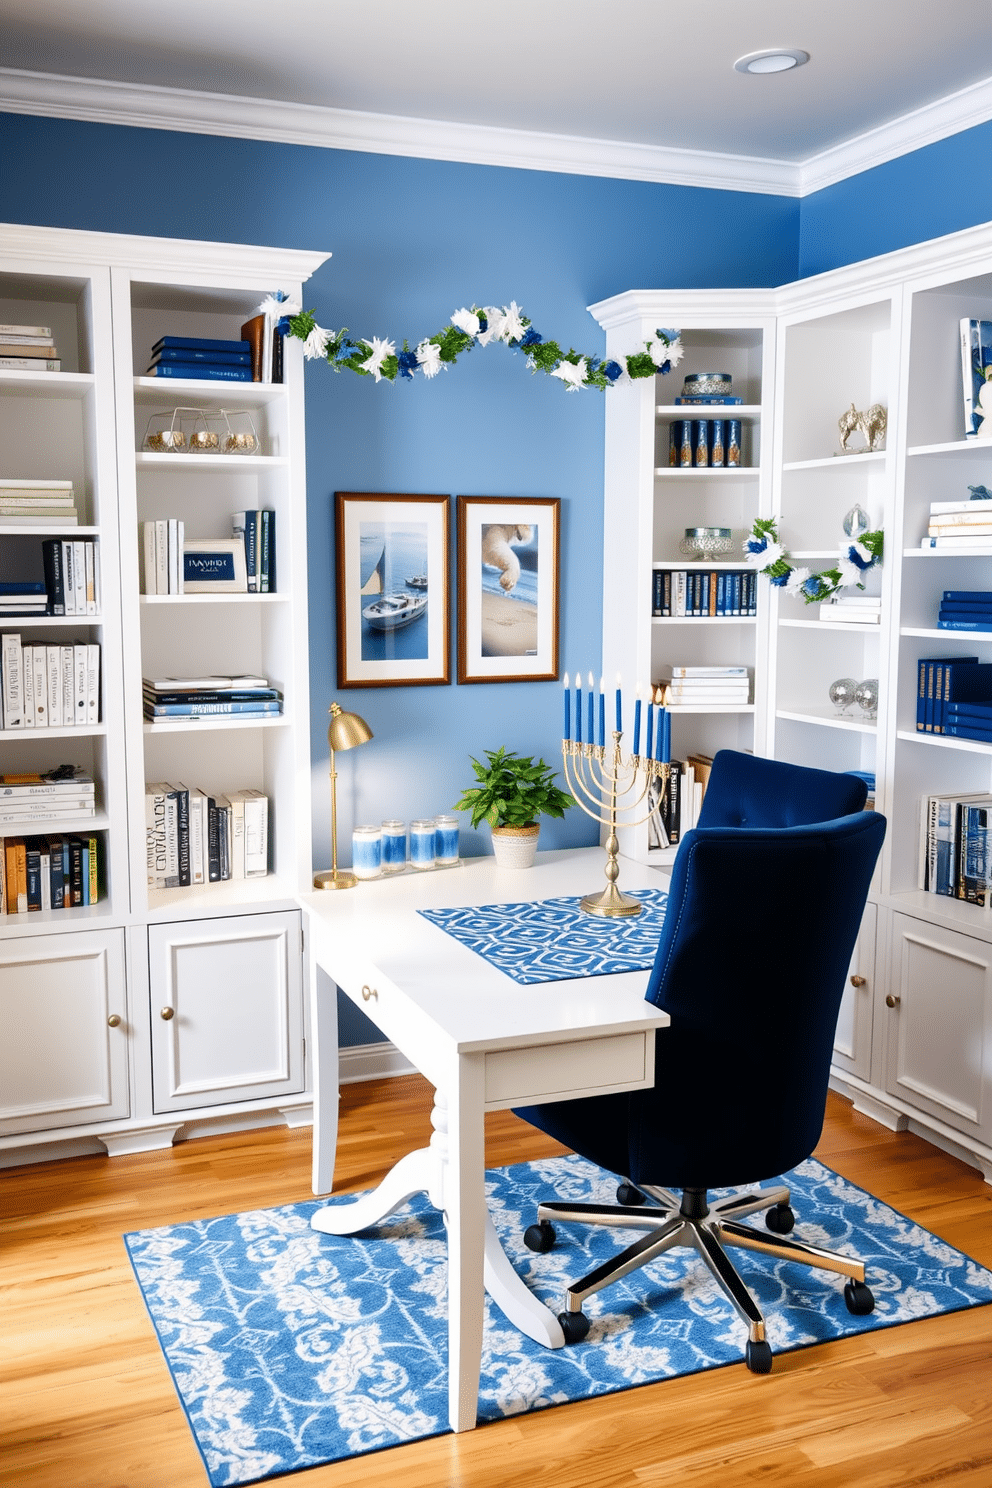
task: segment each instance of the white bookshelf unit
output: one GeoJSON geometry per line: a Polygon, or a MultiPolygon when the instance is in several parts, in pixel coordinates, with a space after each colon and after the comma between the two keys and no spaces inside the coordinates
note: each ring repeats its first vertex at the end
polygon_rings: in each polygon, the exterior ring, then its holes
{"type": "MultiPolygon", "coordinates": [[[[0,225],[0,322],[52,324],[64,372],[0,374],[0,437],[5,477],[73,479],[81,516],[73,535],[100,539],[102,601],[97,616],[0,621],[25,641],[86,638],[102,645],[101,722],[90,729],[38,729],[0,738],[0,774],[74,763],[94,776],[101,851],[101,897],[85,909],[3,915],[0,1008],[9,1036],[0,1055],[0,1165],[82,1150],[137,1151],[170,1143],[179,1131],[309,1118],[301,915],[297,897],[311,877],[303,383],[301,348],[286,344],[283,383],[226,383],[146,377],[152,344],[163,334],[236,339],[265,296],[279,289],[294,297],[327,254],[0,225]],[[148,890],[145,851],[145,782],[163,780],[221,793],[257,787],[269,797],[268,876],[177,889],[148,890]],[[276,512],[276,590],[268,594],[146,596],[142,592],[140,523],[153,518],[181,518],[188,537],[230,537],[232,512],[265,507],[276,512]],[[283,693],[283,713],[276,718],[142,721],[142,676],[262,673],[283,693]],[[177,406],[250,411],[262,448],[254,455],[151,454],[141,448],[149,417],[177,406]]],[[[43,531],[0,527],[0,575],[35,578],[43,531]]]]}
{"type": "MultiPolygon", "coordinates": [[[[992,547],[966,553],[921,550],[931,500],[967,499],[969,485],[992,485],[992,443],[964,438],[959,319],[992,319],[992,227],[983,226],[769,291],[633,291],[590,307],[607,334],[608,357],[639,351],[659,326],[681,326],[686,355],[672,374],[610,390],[607,397],[603,671],[644,684],[663,663],[746,664],[754,669],[754,707],[729,718],[722,712],[673,714],[673,757],[732,747],[822,768],[875,771],[877,805],[890,824],[838,1027],[833,1080],[865,1112],[893,1128],[909,1127],[992,1176],[992,912],[918,888],[921,798],[936,792],[992,791],[992,746],[915,731],[918,657],[975,655],[992,663],[992,632],[953,632],[935,627],[942,589],[992,589],[992,547]],[[843,517],[857,503],[886,535],[884,561],[867,578],[867,592],[882,598],[879,626],[830,621],[761,578],[756,621],[651,620],[652,568],[686,566],[677,549],[684,527],[718,525],[735,529],[734,567],[753,517],[778,517],[780,539],[794,562],[818,571],[833,566],[843,534],[843,517]],[[743,422],[751,424],[750,469],[700,471],[667,469],[667,424],[693,412],[671,407],[686,371],[731,371],[743,422]],[[853,401],[858,410],[879,402],[888,410],[885,449],[841,455],[837,420],[853,401]],[[878,718],[836,714],[827,690],[837,678],[879,679],[878,718]]],[[[664,868],[674,851],[651,850],[644,827],[625,834],[624,854],[664,868]]]]}

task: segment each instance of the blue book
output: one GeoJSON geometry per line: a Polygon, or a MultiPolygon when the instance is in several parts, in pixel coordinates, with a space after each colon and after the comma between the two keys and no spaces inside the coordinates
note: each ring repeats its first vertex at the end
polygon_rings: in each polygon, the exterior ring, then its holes
{"type": "Polygon", "coordinates": [[[947,705],[952,702],[983,702],[992,700],[992,663],[955,661],[943,664],[940,689],[935,691],[934,732],[943,732],[944,715],[947,705]]]}
{"type": "Polygon", "coordinates": [[[992,630],[992,618],[985,620],[964,620],[958,619],[938,620],[936,628],[959,631],[967,631],[978,632],[992,630]]]}
{"type": "Polygon", "coordinates": [[[153,352],[152,362],[195,362],[204,361],[222,364],[237,364],[250,365],[251,361],[250,351],[233,350],[229,351],[215,349],[203,350],[192,347],[161,347],[157,352],[153,352]]]}
{"type": "Polygon", "coordinates": [[[224,339],[194,338],[168,335],[159,338],[152,348],[153,354],[164,348],[184,348],[197,351],[220,351],[246,353],[250,356],[251,346],[247,339],[224,339]]]}
{"type": "Polygon", "coordinates": [[[264,593],[276,592],[275,510],[263,509],[259,512],[260,532],[259,536],[258,583],[259,592],[264,593]]]}
{"type": "Polygon", "coordinates": [[[978,663],[977,655],[963,658],[925,657],[918,659],[917,705],[916,712],[916,730],[922,732],[933,732],[934,704],[934,693],[937,668],[959,660],[970,663],[978,663]]]}
{"type": "Polygon", "coordinates": [[[275,688],[260,688],[229,691],[212,691],[208,690],[191,692],[153,693],[145,693],[145,701],[148,706],[157,707],[161,705],[184,705],[231,702],[279,702],[282,696],[275,688]]]}
{"type": "Polygon", "coordinates": [[[742,405],[743,399],[738,396],[704,395],[685,395],[676,397],[673,401],[676,406],[693,405],[742,405]]]}
{"type": "Polygon", "coordinates": [[[13,580],[9,581],[0,581],[0,595],[38,595],[45,596],[47,592],[44,581],[30,581],[13,580]]]}
{"type": "Polygon", "coordinates": [[[984,907],[992,876],[990,857],[990,831],[992,811],[990,804],[963,803],[962,807],[957,894],[960,899],[984,907]]]}
{"type": "Polygon", "coordinates": [[[975,701],[973,702],[951,702],[947,704],[945,711],[945,719],[962,721],[968,718],[979,719],[992,719],[992,702],[984,703],[975,701]]]}
{"type": "Polygon", "coordinates": [[[975,602],[992,604],[992,590],[984,591],[967,591],[945,590],[942,594],[942,602],[975,602]]]}
{"type": "Polygon", "coordinates": [[[172,362],[153,365],[146,371],[148,376],[182,379],[206,380],[252,381],[251,367],[243,365],[222,365],[209,362],[172,362]]]}
{"type": "Polygon", "coordinates": [[[144,715],[146,719],[170,717],[207,717],[237,714],[241,715],[278,716],[283,709],[280,701],[245,701],[237,702],[164,704],[145,704],[144,715]]]}
{"type": "Polygon", "coordinates": [[[992,725],[985,728],[964,723],[950,723],[945,726],[944,732],[950,737],[965,738],[977,742],[992,743],[992,725]]]}

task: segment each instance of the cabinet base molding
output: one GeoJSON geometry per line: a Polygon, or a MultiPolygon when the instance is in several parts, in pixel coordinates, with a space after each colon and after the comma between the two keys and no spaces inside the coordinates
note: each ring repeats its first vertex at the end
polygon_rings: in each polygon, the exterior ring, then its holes
{"type": "Polygon", "coordinates": [[[982,1173],[985,1182],[992,1184],[992,1150],[981,1143],[971,1142],[935,1118],[924,1118],[919,1111],[912,1111],[881,1093],[865,1087],[859,1080],[834,1071],[830,1080],[831,1088],[851,1101],[857,1111],[893,1131],[907,1130],[982,1173]]]}

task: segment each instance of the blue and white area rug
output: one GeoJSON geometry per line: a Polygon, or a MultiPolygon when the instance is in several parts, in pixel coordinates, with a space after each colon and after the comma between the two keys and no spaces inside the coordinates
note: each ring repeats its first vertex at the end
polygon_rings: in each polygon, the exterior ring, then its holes
{"type": "MultiPolygon", "coordinates": [[[[245,1484],[447,1431],[446,1244],[440,1216],[421,1197],[377,1227],[347,1239],[319,1234],[308,1227],[319,1200],[128,1234],[124,1241],[212,1485],[245,1484]]],[[[479,1418],[489,1421],[743,1360],[746,1331],[695,1252],[679,1249],[586,1301],[592,1326],[586,1342],[550,1352],[523,1336],[487,1298],[479,1418]]],[[[742,1272],[766,1313],[769,1341],[775,1353],[992,1301],[992,1273],[811,1158],[787,1176],[797,1217],[796,1237],[862,1257],[877,1304],[873,1315],[853,1318],[843,1302],[843,1278],[737,1251],[742,1272]]],[[[617,1179],[577,1156],[515,1165],[486,1174],[490,1209],[510,1260],[540,1298],[559,1311],[565,1286],[630,1241],[634,1232],[562,1224],[555,1249],[544,1256],[530,1253],[520,1239],[542,1196],[611,1203],[617,1179]]]]}
{"type": "Polygon", "coordinates": [[[655,888],[626,891],[645,906],[639,915],[629,918],[600,918],[581,911],[581,897],[561,897],[538,901],[419,911],[424,917],[495,966],[514,981],[522,985],[646,969],[653,965],[663,922],[668,894],[655,888]]]}

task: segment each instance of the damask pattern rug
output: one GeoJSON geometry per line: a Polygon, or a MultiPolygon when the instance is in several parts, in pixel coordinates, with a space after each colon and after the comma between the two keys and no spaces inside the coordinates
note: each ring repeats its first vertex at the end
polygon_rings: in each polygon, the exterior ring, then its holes
{"type": "MultiPolygon", "coordinates": [[[[308,1227],[319,1200],[127,1234],[124,1242],[212,1485],[245,1484],[447,1431],[446,1245],[441,1218],[422,1197],[376,1227],[353,1237],[329,1237],[308,1227]]],[[[677,1249],[585,1303],[592,1325],[587,1341],[550,1352],[517,1331],[487,1299],[479,1415],[484,1422],[742,1361],[747,1332],[695,1253],[677,1249]]],[[[767,1317],[769,1343],[776,1353],[992,1301],[992,1273],[811,1158],[786,1176],[797,1216],[796,1237],[861,1256],[877,1303],[873,1315],[853,1318],[843,1304],[843,1278],[738,1251],[739,1264],[767,1317]]],[[[561,1225],[557,1246],[545,1256],[528,1252],[520,1238],[542,1196],[610,1203],[617,1179],[576,1156],[512,1166],[486,1174],[489,1206],[509,1258],[537,1295],[558,1311],[565,1286],[624,1245],[634,1232],[561,1225]]]]}
{"type": "Polygon", "coordinates": [[[643,903],[641,914],[623,919],[595,917],[582,911],[580,896],[566,896],[537,901],[418,911],[421,915],[478,954],[516,982],[522,985],[646,969],[653,965],[667,905],[668,893],[655,888],[624,891],[643,903]]]}

